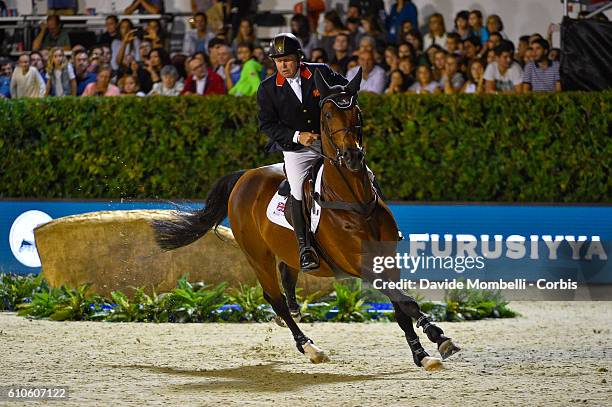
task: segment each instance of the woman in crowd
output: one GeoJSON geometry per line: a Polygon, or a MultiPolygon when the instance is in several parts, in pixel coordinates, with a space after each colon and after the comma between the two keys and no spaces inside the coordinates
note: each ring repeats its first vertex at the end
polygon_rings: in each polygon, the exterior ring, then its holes
{"type": "Polygon", "coordinates": [[[426,93],[437,94],[441,92],[438,82],[432,80],[432,73],[428,65],[420,65],[417,70],[417,81],[409,88],[409,92],[419,94],[426,93]]]}
{"type": "Polygon", "coordinates": [[[179,96],[182,91],[184,87],[182,82],[178,81],[179,74],[176,68],[172,65],[167,65],[162,68],[161,73],[161,82],[156,83],[151,91],[147,96],[179,96]]]}
{"type": "Polygon", "coordinates": [[[305,55],[310,55],[312,48],[316,47],[317,42],[317,38],[315,32],[311,32],[309,22],[306,16],[302,14],[296,14],[291,17],[290,25],[292,34],[296,36],[300,40],[302,44],[302,50],[305,55]]]}
{"type": "Polygon", "coordinates": [[[166,36],[161,24],[160,20],[149,20],[144,30],[143,40],[147,40],[151,42],[153,48],[166,48],[166,36]]]}
{"type": "Polygon", "coordinates": [[[51,49],[49,62],[47,68],[47,78],[45,96],[76,96],[77,89],[76,78],[73,66],[68,61],[65,55],[63,48],[56,47],[51,49]]]}
{"type": "Polygon", "coordinates": [[[363,34],[372,37],[375,41],[375,46],[378,51],[384,49],[386,42],[386,35],[380,25],[379,20],[376,16],[365,16],[361,18],[361,23],[363,34]]]}
{"type": "Polygon", "coordinates": [[[119,88],[115,86],[110,83],[112,72],[112,68],[107,65],[103,65],[98,68],[97,74],[97,78],[96,82],[89,84],[85,89],[82,96],[120,96],[120,92],[119,88]]]}
{"type": "Polygon", "coordinates": [[[483,18],[482,14],[480,10],[472,10],[469,14],[469,21],[468,19],[469,24],[472,34],[479,38],[481,42],[481,45],[485,45],[489,38],[489,33],[486,27],[483,26],[483,18]]]}
{"type": "Polygon", "coordinates": [[[473,59],[470,63],[468,67],[468,81],[464,85],[461,91],[462,93],[475,94],[485,94],[484,79],[484,66],[481,60],[477,59],[473,59]]]}
{"type": "Polygon", "coordinates": [[[165,66],[171,64],[171,60],[167,52],[162,48],[154,48],[149,54],[147,62],[145,65],[145,68],[150,77],[150,81],[154,84],[161,81],[161,69],[165,66]]]}
{"type": "Polygon", "coordinates": [[[139,52],[140,44],[140,40],[136,35],[137,31],[134,27],[130,19],[122,19],[119,26],[120,39],[114,39],[111,45],[112,54],[111,65],[113,70],[118,70],[120,66],[125,66],[125,62],[124,59],[126,54],[131,54],[137,62],[140,60],[139,52]]]}
{"type": "Polygon", "coordinates": [[[243,18],[240,22],[239,29],[238,33],[232,42],[232,51],[237,54],[238,50],[238,44],[250,44],[252,49],[259,45],[259,41],[255,34],[255,30],[253,24],[249,18],[243,18]]]}
{"type": "Polygon", "coordinates": [[[429,32],[424,37],[423,43],[424,49],[428,49],[431,45],[438,45],[443,48],[445,48],[447,39],[446,36],[446,29],[443,16],[439,13],[433,13],[429,18],[428,22],[429,32]]]}
{"type": "Polygon", "coordinates": [[[428,63],[427,56],[423,51],[423,39],[419,31],[416,28],[409,31],[405,36],[405,41],[412,45],[415,52],[415,58],[418,64],[419,65],[423,64],[428,63]]]}
{"type": "Polygon", "coordinates": [[[387,95],[399,93],[404,93],[406,90],[406,80],[403,73],[399,69],[391,70],[389,84],[387,88],[384,93],[387,95]]]}
{"type": "Polygon", "coordinates": [[[465,10],[461,10],[455,17],[454,24],[454,32],[458,34],[462,40],[469,38],[472,34],[469,24],[469,11],[465,10]]]}
{"type": "Polygon", "coordinates": [[[348,34],[348,31],[342,22],[338,13],[334,10],[325,13],[323,27],[324,31],[321,34],[317,46],[322,48],[326,50],[327,55],[333,55],[335,52],[333,48],[336,36],[341,33],[345,33],[348,34]]]}
{"type": "Polygon", "coordinates": [[[507,35],[503,32],[504,26],[502,21],[499,15],[493,14],[488,17],[486,27],[489,34],[489,35],[492,33],[497,32],[501,35],[503,39],[507,39],[507,35]]]}
{"type": "Polygon", "coordinates": [[[137,77],[132,75],[126,75],[119,79],[118,84],[121,94],[121,96],[136,96],[141,97],[146,95],[140,91],[137,77]]]}

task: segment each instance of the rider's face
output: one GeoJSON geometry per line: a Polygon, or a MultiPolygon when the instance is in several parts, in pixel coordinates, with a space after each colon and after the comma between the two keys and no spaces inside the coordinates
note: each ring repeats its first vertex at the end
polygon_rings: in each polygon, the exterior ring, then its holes
{"type": "Polygon", "coordinates": [[[282,76],[286,78],[290,78],[294,77],[297,72],[299,64],[298,65],[298,60],[297,56],[293,55],[283,56],[284,57],[275,58],[274,61],[276,65],[277,70],[282,76]]]}

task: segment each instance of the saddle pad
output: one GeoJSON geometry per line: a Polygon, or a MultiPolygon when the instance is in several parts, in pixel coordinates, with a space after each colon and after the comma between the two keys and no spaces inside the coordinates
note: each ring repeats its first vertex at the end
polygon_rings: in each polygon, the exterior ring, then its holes
{"type": "MultiPolygon", "coordinates": [[[[288,197],[282,196],[277,191],[269,203],[266,211],[268,219],[272,222],[288,229],[293,230],[293,228],[287,221],[285,217],[285,209],[288,197]]],[[[321,208],[318,203],[314,202],[313,208],[311,210],[311,230],[313,234],[316,232],[321,216],[321,208]]],[[[315,192],[321,193],[321,183],[323,170],[323,166],[321,166],[317,174],[315,182],[315,192]]]]}

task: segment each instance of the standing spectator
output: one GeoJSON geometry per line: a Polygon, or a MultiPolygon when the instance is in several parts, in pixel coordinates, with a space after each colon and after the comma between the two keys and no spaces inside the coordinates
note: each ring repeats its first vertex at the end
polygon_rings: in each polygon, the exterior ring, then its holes
{"type": "Polygon", "coordinates": [[[373,52],[364,51],[359,54],[358,62],[359,66],[357,66],[348,71],[347,78],[349,81],[356,76],[360,66],[362,69],[362,79],[360,88],[360,92],[371,92],[379,94],[383,93],[385,86],[386,78],[385,71],[379,66],[375,64],[374,56],[373,52]]]}
{"type": "Polygon", "coordinates": [[[121,39],[115,39],[111,45],[113,59],[112,57],[111,64],[113,70],[117,70],[121,66],[125,64],[124,59],[126,54],[132,54],[136,61],[140,60],[139,50],[140,44],[140,40],[136,35],[138,30],[134,28],[132,21],[124,17],[119,24],[119,30],[121,39]]]}
{"type": "Polygon", "coordinates": [[[387,95],[399,93],[403,93],[407,90],[406,84],[406,80],[403,73],[397,69],[396,70],[392,70],[389,76],[390,78],[389,84],[387,88],[383,94],[387,95]]]}
{"type": "Polygon", "coordinates": [[[346,75],[348,62],[350,57],[349,52],[349,37],[346,33],[341,33],[336,36],[333,47],[334,53],[330,60],[330,64],[337,64],[339,68],[342,75],[346,75]]]}
{"type": "Polygon", "coordinates": [[[481,47],[487,42],[489,38],[489,34],[487,30],[483,25],[483,18],[482,14],[480,10],[472,10],[469,15],[469,25],[473,35],[474,35],[480,39],[481,47]]]}
{"type": "Polygon", "coordinates": [[[561,91],[561,86],[559,70],[559,63],[551,61],[548,57],[549,51],[549,42],[543,39],[539,39],[531,43],[533,57],[533,61],[531,61],[525,66],[522,89],[525,94],[531,91],[538,92],[557,92],[561,91]]]}
{"type": "Polygon", "coordinates": [[[513,44],[504,40],[495,50],[495,62],[488,65],[484,74],[486,93],[495,93],[499,92],[506,93],[520,93],[522,81],[522,71],[518,63],[513,61],[513,44]]]}
{"type": "Polygon", "coordinates": [[[411,0],[399,0],[391,6],[389,15],[387,16],[386,23],[386,27],[389,37],[390,42],[396,43],[402,40],[402,33],[403,23],[407,21],[411,23],[412,27],[418,27],[418,12],[416,7],[411,0]]]}
{"type": "Polygon", "coordinates": [[[195,14],[194,18],[195,26],[195,31],[190,30],[185,32],[183,44],[183,52],[188,55],[192,55],[198,52],[206,52],[208,48],[208,42],[215,36],[208,31],[207,16],[203,13],[200,12],[195,14]]]}
{"type": "Polygon", "coordinates": [[[470,62],[468,69],[468,81],[464,85],[462,89],[462,93],[466,93],[471,94],[475,93],[478,94],[482,94],[485,92],[484,79],[484,65],[480,59],[475,59],[470,62]]]}
{"type": "Polygon", "coordinates": [[[90,71],[89,67],[90,67],[88,55],[86,51],[81,51],[74,56],[76,81],[77,87],[76,92],[77,96],[81,96],[88,84],[96,82],[97,77],[95,72],[90,71]]]}
{"type": "Polygon", "coordinates": [[[45,93],[45,85],[36,68],[30,65],[30,60],[28,54],[23,53],[19,56],[18,63],[18,67],[13,72],[10,85],[10,93],[12,99],[27,97],[32,97],[34,98],[43,97],[45,93]]]}
{"type": "Polygon", "coordinates": [[[46,83],[48,79],[47,75],[44,61],[41,53],[37,51],[34,51],[30,53],[30,65],[36,68],[38,72],[42,79],[43,83],[47,84],[46,83]]]}
{"type": "Polygon", "coordinates": [[[499,15],[493,14],[487,18],[487,31],[490,33],[497,32],[501,35],[502,39],[507,39],[506,35],[503,31],[504,27],[503,23],[499,15]]]}
{"type": "Polygon", "coordinates": [[[307,17],[301,14],[296,14],[291,17],[290,24],[292,34],[296,36],[300,40],[302,44],[302,48],[304,55],[311,55],[312,48],[316,47],[317,42],[317,38],[315,33],[310,30],[310,25],[307,17]]]}
{"type": "Polygon", "coordinates": [[[75,73],[72,64],[69,63],[62,48],[52,48],[51,53],[51,57],[49,61],[47,69],[48,79],[46,86],[45,96],[77,96],[77,86],[75,73]]]}
{"type": "Polygon", "coordinates": [[[240,22],[239,29],[238,33],[232,42],[232,51],[237,53],[238,45],[241,44],[250,44],[252,49],[260,44],[255,34],[255,30],[253,24],[249,18],[243,18],[240,22]]]}
{"type": "Polygon", "coordinates": [[[140,92],[138,81],[136,76],[130,75],[125,75],[119,79],[118,84],[121,94],[121,96],[135,96],[142,97],[146,95],[141,91],[140,92]]]}
{"type": "Polygon", "coordinates": [[[438,82],[432,80],[432,74],[430,69],[428,65],[420,65],[417,69],[417,80],[408,90],[409,92],[418,94],[425,93],[429,93],[436,94],[440,93],[440,88],[438,82]]]}
{"type": "Polygon", "coordinates": [[[460,92],[464,85],[465,81],[462,74],[459,71],[459,60],[457,55],[451,54],[446,55],[445,67],[440,81],[440,86],[445,94],[452,94],[460,92]]]}
{"type": "Polygon", "coordinates": [[[70,41],[67,32],[62,29],[60,18],[58,15],[48,15],[46,21],[40,24],[40,30],[33,42],[32,49],[36,52],[42,48],[62,47],[65,50],[70,50],[70,41]]]}
{"type": "Polygon", "coordinates": [[[207,62],[194,57],[189,63],[189,68],[191,75],[187,78],[181,95],[199,95],[204,96],[214,94],[226,94],[224,83],[222,78],[210,68],[208,68],[207,62]]]}
{"type": "Polygon", "coordinates": [[[117,15],[108,15],[105,20],[105,31],[99,36],[98,43],[102,44],[106,44],[110,45],[115,39],[119,39],[119,29],[118,31],[119,21],[117,15]]]}
{"type": "Polygon", "coordinates": [[[164,4],[163,0],[135,0],[124,10],[124,14],[128,15],[132,14],[137,11],[141,14],[164,14],[164,4]]]}
{"type": "Polygon", "coordinates": [[[10,98],[10,90],[12,71],[12,64],[10,60],[0,60],[0,98],[10,98]]]}
{"type": "Polygon", "coordinates": [[[167,65],[162,68],[161,73],[162,81],[153,85],[153,89],[149,92],[148,96],[179,96],[183,90],[183,83],[178,81],[179,74],[176,68],[172,65],[167,65]]]}
{"type": "Polygon", "coordinates": [[[326,50],[327,55],[331,55],[334,53],[333,46],[336,36],[341,33],[348,33],[348,31],[342,22],[339,15],[336,11],[332,10],[333,11],[326,12],[324,18],[324,24],[323,28],[324,30],[319,39],[318,46],[326,50]]]}
{"type": "Polygon", "coordinates": [[[456,14],[454,22],[454,30],[453,32],[459,35],[460,40],[465,40],[472,36],[472,34],[469,23],[469,17],[470,13],[466,10],[462,10],[456,14]]]}
{"type": "Polygon", "coordinates": [[[94,83],[90,83],[85,89],[82,96],[120,96],[120,92],[119,88],[111,84],[110,82],[112,74],[112,68],[108,65],[102,65],[98,67],[97,76],[97,81],[94,83]]]}
{"type": "Polygon", "coordinates": [[[429,32],[424,37],[424,49],[428,49],[431,45],[437,45],[443,48],[447,47],[446,46],[446,30],[443,16],[439,13],[433,13],[429,18],[428,22],[429,32]]]}

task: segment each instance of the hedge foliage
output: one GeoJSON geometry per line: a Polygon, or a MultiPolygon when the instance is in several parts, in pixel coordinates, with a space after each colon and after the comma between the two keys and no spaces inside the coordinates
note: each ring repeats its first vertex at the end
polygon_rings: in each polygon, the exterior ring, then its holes
{"type": "MultiPolygon", "coordinates": [[[[612,92],[598,93],[562,93],[550,95],[484,96],[414,96],[410,95],[380,96],[359,96],[365,124],[364,131],[368,163],[377,175],[385,193],[392,200],[542,202],[610,202],[612,195],[612,92]]],[[[203,198],[212,182],[218,177],[237,169],[254,167],[283,160],[281,155],[264,154],[265,135],[258,133],[254,98],[215,97],[85,98],[50,98],[31,100],[0,101],[0,197],[25,198],[203,198]]]]}

